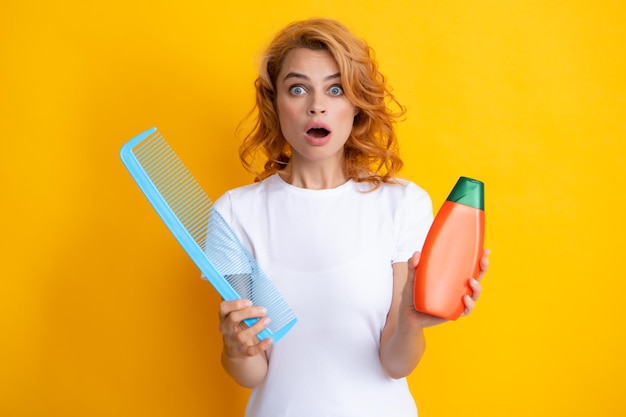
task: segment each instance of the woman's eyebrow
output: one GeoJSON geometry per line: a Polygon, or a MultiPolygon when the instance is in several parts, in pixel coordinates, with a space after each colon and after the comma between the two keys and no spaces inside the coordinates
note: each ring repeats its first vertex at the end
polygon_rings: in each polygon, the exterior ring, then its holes
{"type": "MultiPolygon", "coordinates": [[[[290,78],[296,78],[306,80],[310,80],[310,78],[306,75],[299,73],[293,72],[289,72],[291,73],[286,74],[283,80],[284,81],[285,81],[290,78]]],[[[341,77],[341,75],[339,72],[328,76],[324,78],[325,81],[341,77]]]]}

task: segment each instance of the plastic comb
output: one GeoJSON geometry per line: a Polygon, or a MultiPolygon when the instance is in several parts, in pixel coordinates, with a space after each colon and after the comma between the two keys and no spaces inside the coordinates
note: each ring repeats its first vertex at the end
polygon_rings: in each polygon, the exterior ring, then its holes
{"type": "MultiPolygon", "coordinates": [[[[270,337],[276,343],[296,324],[297,318],[273,284],[261,269],[254,258],[215,208],[212,202],[157,129],[153,127],[138,135],[122,146],[120,154],[124,164],[157,213],[205,277],[224,300],[251,299],[253,304],[266,307],[271,321],[270,325],[256,336],[261,340],[270,337]]],[[[258,318],[245,320],[248,326],[254,325],[258,318]]]]}

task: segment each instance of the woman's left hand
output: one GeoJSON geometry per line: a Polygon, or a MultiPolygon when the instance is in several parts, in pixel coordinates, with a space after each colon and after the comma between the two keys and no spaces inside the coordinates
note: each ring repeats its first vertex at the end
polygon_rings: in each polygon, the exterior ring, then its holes
{"type": "MultiPolygon", "coordinates": [[[[421,312],[416,310],[413,303],[415,271],[420,259],[420,253],[416,252],[408,261],[408,277],[403,292],[400,320],[406,320],[406,324],[412,327],[414,326],[423,328],[429,327],[443,323],[449,320],[421,312]]],[[[472,291],[472,295],[466,295],[463,300],[465,305],[465,309],[461,316],[467,316],[474,310],[476,302],[480,297],[482,290],[481,282],[489,267],[489,261],[490,249],[485,249],[480,262],[480,271],[478,277],[469,279],[469,284],[472,291]]]]}

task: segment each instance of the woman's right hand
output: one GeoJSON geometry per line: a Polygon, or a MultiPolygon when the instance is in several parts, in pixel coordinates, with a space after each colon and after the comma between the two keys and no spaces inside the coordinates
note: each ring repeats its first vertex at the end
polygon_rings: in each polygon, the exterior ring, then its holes
{"type": "Polygon", "coordinates": [[[219,312],[220,324],[219,328],[223,338],[224,348],[224,354],[229,360],[233,361],[252,357],[266,351],[272,345],[272,341],[269,337],[260,342],[256,336],[259,332],[269,326],[269,317],[266,316],[267,310],[263,307],[257,306],[253,306],[251,300],[241,299],[242,300],[223,301],[220,303],[219,312]],[[260,318],[253,326],[249,327],[242,321],[251,318],[260,318]]]}

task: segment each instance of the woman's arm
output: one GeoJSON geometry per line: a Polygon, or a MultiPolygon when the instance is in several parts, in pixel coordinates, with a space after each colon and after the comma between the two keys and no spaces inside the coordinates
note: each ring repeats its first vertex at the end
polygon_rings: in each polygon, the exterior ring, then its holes
{"type": "MultiPolygon", "coordinates": [[[[422,357],[425,350],[424,328],[443,323],[448,320],[416,311],[413,302],[413,293],[415,269],[419,261],[419,255],[417,251],[407,263],[393,263],[393,292],[392,301],[386,324],[381,335],[380,356],[383,367],[391,378],[401,378],[407,376],[415,369],[422,357]]],[[[489,250],[485,250],[481,263],[479,276],[475,279],[470,279],[470,286],[473,291],[472,297],[466,296],[464,300],[466,307],[465,315],[469,314],[473,309],[482,289],[480,283],[488,268],[488,262],[489,250]]]]}
{"type": "Polygon", "coordinates": [[[267,338],[260,342],[256,337],[258,333],[269,325],[269,318],[265,317],[267,312],[265,308],[252,306],[251,300],[236,300],[234,301],[223,301],[220,305],[220,331],[223,337],[222,365],[228,374],[239,384],[247,388],[254,388],[262,382],[267,374],[268,364],[265,352],[271,345],[271,339],[267,338]],[[246,326],[243,320],[257,317],[261,319],[251,327],[246,326]]]}
{"type": "Polygon", "coordinates": [[[425,350],[425,340],[423,326],[414,320],[409,320],[415,311],[413,306],[411,290],[413,286],[408,284],[409,276],[409,270],[414,268],[417,263],[414,258],[420,259],[418,254],[412,257],[408,263],[393,263],[393,294],[391,306],[388,314],[386,323],[381,336],[380,357],[383,368],[393,378],[401,378],[409,375],[418,364],[422,357],[425,350]]]}

